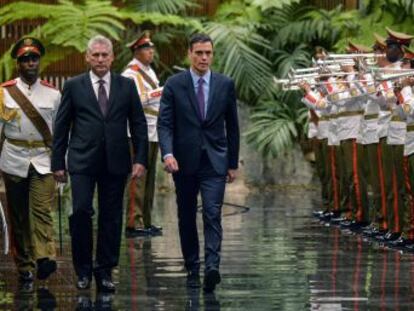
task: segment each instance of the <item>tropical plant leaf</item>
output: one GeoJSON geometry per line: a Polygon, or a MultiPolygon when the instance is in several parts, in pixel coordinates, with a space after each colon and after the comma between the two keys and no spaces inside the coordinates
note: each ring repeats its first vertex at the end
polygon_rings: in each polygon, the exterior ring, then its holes
{"type": "Polygon", "coordinates": [[[191,0],[134,0],[130,1],[124,1],[127,3],[128,7],[133,9],[139,12],[145,12],[149,13],[151,12],[155,12],[163,14],[176,14],[184,11],[189,8],[193,8],[198,7],[197,1],[191,0]]]}

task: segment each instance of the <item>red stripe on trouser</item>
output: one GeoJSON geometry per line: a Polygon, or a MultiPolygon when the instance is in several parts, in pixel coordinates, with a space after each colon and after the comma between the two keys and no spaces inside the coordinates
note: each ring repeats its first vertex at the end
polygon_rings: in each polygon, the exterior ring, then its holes
{"type": "Polygon", "coordinates": [[[355,192],[357,208],[356,217],[356,221],[362,221],[364,215],[363,214],[362,200],[361,197],[360,183],[358,171],[358,166],[357,145],[355,139],[352,143],[353,153],[352,159],[353,163],[353,177],[355,192]]]}
{"type": "Polygon", "coordinates": [[[330,146],[331,165],[332,183],[333,188],[334,204],[334,210],[337,211],[339,210],[339,195],[337,179],[336,164],[335,148],[332,146],[330,146]]]}
{"type": "Polygon", "coordinates": [[[136,185],[136,181],[135,179],[131,179],[129,185],[129,199],[128,214],[128,218],[127,227],[132,228],[136,227],[135,226],[135,219],[134,215],[135,209],[135,200],[136,190],[135,192],[136,185]]]}
{"type": "Polygon", "coordinates": [[[398,195],[397,178],[395,169],[394,167],[392,174],[392,183],[394,199],[393,201],[394,217],[394,232],[400,232],[399,222],[398,205],[398,195]]]}
{"type": "Polygon", "coordinates": [[[387,227],[388,228],[386,219],[387,211],[386,194],[385,189],[385,185],[384,174],[382,164],[382,148],[380,142],[377,147],[378,168],[380,186],[381,198],[381,207],[383,219],[382,224],[382,228],[380,229],[387,230],[387,227]]]}
{"type": "Polygon", "coordinates": [[[414,219],[414,205],[413,188],[411,184],[410,177],[409,166],[408,161],[408,157],[404,157],[403,168],[404,166],[404,175],[405,185],[407,197],[407,202],[409,210],[409,213],[407,221],[408,221],[407,226],[408,230],[408,237],[410,240],[414,239],[414,234],[412,229],[414,224],[413,225],[414,219]]]}

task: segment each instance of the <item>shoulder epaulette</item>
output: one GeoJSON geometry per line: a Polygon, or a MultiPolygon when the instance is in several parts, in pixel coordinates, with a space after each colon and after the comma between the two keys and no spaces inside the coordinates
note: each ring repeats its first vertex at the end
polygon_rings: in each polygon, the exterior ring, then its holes
{"type": "Polygon", "coordinates": [[[45,86],[55,89],[56,89],[56,87],[47,81],[43,80],[41,80],[40,83],[45,86]]]}
{"type": "Polygon", "coordinates": [[[139,71],[140,67],[137,65],[135,64],[128,67],[128,68],[132,69],[134,71],[139,71]]]}
{"type": "Polygon", "coordinates": [[[17,81],[18,80],[10,80],[5,82],[1,84],[0,85],[2,87],[6,87],[16,85],[17,81]]]}

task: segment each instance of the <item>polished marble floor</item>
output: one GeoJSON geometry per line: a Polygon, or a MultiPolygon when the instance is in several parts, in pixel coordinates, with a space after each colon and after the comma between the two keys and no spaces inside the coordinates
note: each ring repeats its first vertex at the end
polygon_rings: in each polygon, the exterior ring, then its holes
{"type": "Polygon", "coordinates": [[[221,269],[222,282],[214,294],[206,294],[197,290],[187,290],[179,246],[174,198],[173,194],[158,194],[154,214],[154,223],[164,226],[164,236],[149,238],[123,239],[119,269],[113,274],[118,288],[115,295],[97,295],[94,290],[79,293],[74,286],[74,278],[68,245],[67,222],[64,223],[64,242],[63,254],[58,257],[59,271],[47,281],[35,283],[35,292],[29,295],[18,293],[15,267],[9,256],[0,255],[0,310],[238,310],[329,310],[414,310],[414,256],[382,248],[357,236],[343,234],[338,229],[321,225],[310,214],[318,205],[318,195],[315,190],[308,190],[301,187],[248,194],[232,191],[227,194],[223,215],[224,238],[221,269]]]}

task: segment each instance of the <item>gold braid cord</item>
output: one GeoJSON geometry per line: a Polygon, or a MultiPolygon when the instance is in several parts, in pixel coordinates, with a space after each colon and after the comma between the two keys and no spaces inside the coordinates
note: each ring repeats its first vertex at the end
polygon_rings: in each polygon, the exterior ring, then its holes
{"type": "Polygon", "coordinates": [[[3,121],[8,122],[18,117],[18,111],[17,109],[13,109],[7,108],[5,104],[5,99],[4,90],[1,86],[0,89],[0,120],[3,121]]]}

